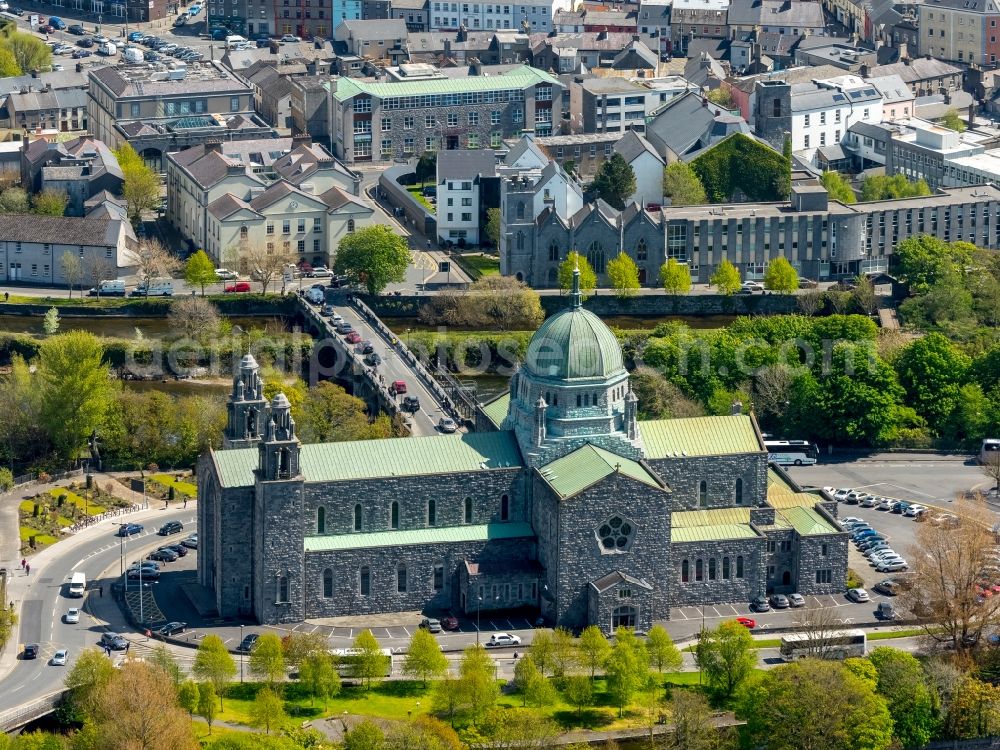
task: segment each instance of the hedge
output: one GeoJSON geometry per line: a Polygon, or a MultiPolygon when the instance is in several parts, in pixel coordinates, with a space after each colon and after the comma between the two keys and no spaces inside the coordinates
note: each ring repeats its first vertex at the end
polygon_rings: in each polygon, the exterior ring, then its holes
{"type": "Polygon", "coordinates": [[[769,202],[786,200],[789,196],[788,189],[790,164],[781,153],[738,132],[724,140],[690,163],[703,185],[710,202],[721,203],[737,200],[769,202]]]}

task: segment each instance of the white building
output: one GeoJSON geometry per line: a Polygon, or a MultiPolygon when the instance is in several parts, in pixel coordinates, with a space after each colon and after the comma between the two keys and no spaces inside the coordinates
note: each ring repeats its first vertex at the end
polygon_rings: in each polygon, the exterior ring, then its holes
{"type": "Polygon", "coordinates": [[[529,32],[547,33],[553,29],[553,17],[556,12],[568,9],[570,5],[569,0],[539,0],[524,2],[517,4],[503,4],[488,2],[447,2],[440,0],[431,0],[429,4],[430,8],[430,31],[456,31],[461,27],[471,31],[499,29],[522,29],[526,27],[529,32]]]}
{"type": "Polygon", "coordinates": [[[883,97],[876,87],[853,74],[835,78],[791,85],[791,136],[793,152],[805,152],[809,157],[818,148],[839,144],[851,125],[858,122],[877,124],[883,121],[883,97]]]}
{"type": "Polygon", "coordinates": [[[665,163],[650,143],[636,132],[630,131],[613,146],[613,151],[621,155],[632,169],[636,180],[636,192],[626,200],[626,204],[637,203],[641,206],[663,205],[663,178],[665,163]]]}
{"type": "Polygon", "coordinates": [[[478,245],[480,241],[480,228],[482,215],[481,198],[483,180],[496,178],[496,164],[493,150],[484,149],[471,150],[446,150],[439,153],[437,159],[437,187],[436,191],[437,209],[437,230],[439,241],[459,244],[478,245]]]}

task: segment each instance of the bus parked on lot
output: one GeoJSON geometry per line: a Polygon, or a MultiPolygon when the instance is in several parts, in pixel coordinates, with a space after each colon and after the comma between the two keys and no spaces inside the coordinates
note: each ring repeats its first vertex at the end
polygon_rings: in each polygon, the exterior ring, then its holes
{"type": "MultiPolygon", "coordinates": [[[[330,652],[337,658],[337,667],[341,677],[348,678],[357,678],[356,669],[355,669],[358,659],[362,652],[360,649],[352,648],[344,648],[340,649],[334,649],[330,652]]],[[[392,676],[393,668],[393,656],[391,648],[380,649],[384,660],[384,671],[380,676],[387,677],[392,676]]]]}
{"type": "Polygon", "coordinates": [[[830,630],[825,632],[788,634],[781,637],[780,654],[783,660],[788,662],[805,658],[818,658],[832,660],[842,660],[848,658],[865,656],[867,640],[866,633],[858,628],[847,630],[830,630]]]}
{"type": "Polygon", "coordinates": [[[780,440],[765,440],[765,447],[768,452],[768,461],[780,465],[812,465],[817,463],[818,457],[818,451],[815,445],[807,441],[795,440],[790,441],[780,440]]]}
{"type": "Polygon", "coordinates": [[[1000,438],[986,438],[982,442],[979,458],[979,463],[984,465],[995,462],[1000,457],[1000,438]]]}

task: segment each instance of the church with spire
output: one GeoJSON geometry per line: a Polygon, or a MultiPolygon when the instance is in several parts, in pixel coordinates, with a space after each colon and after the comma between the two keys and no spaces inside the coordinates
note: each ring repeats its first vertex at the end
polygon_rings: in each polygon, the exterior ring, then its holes
{"type": "Polygon", "coordinates": [[[746,605],[753,597],[773,593],[828,594],[845,590],[848,536],[836,519],[836,503],[822,493],[804,491],[769,461],[755,418],[736,409],[727,416],[642,421],[617,336],[584,306],[577,271],[567,307],[547,319],[533,336],[506,394],[483,406],[473,432],[352,442],[300,444],[287,398],[280,393],[267,401],[257,361],[246,354],[234,375],[222,448],[205,454],[198,467],[199,584],[212,592],[219,617],[247,617],[268,625],[339,616],[420,611],[429,616],[508,613],[571,628],[594,624],[609,632],[622,625],[647,631],[654,621],[669,619],[672,608],[727,603],[746,605]]]}

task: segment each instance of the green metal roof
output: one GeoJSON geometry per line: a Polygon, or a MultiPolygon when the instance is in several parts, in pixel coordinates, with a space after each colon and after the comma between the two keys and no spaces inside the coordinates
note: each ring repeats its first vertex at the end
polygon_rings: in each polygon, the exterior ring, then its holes
{"type": "Polygon", "coordinates": [[[528,345],[525,360],[525,368],[540,376],[564,379],[589,378],[606,378],[625,372],[620,343],[615,335],[599,317],[581,307],[570,307],[548,318],[535,333],[528,345]]]}
{"type": "Polygon", "coordinates": [[[765,452],[749,415],[733,415],[644,421],[638,424],[645,448],[646,457],[654,459],[689,456],[723,455],[765,452]]]}
{"type": "Polygon", "coordinates": [[[686,528],[702,526],[725,524],[750,524],[750,507],[731,507],[714,509],[676,512],[672,514],[671,521],[672,528],[686,528]]]}
{"type": "Polygon", "coordinates": [[[658,489],[662,489],[655,477],[636,461],[622,457],[600,448],[588,444],[538,469],[540,474],[558,495],[563,499],[571,497],[617,471],[624,475],[658,489]]]}
{"type": "Polygon", "coordinates": [[[483,412],[488,419],[499,429],[507,415],[510,401],[510,392],[508,391],[489,402],[482,407],[483,412]]]}
{"type": "Polygon", "coordinates": [[[333,96],[340,102],[359,94],[368,94],[379,99],[436,94],[464,93],[468,92],[518,89],[537,84],[559,84],[558,79],[541,70],[524,65],[500,75],[480,76],[470,76],[459,78],[437,78],[429,80],[389,82],[374,82],[345,77],[338,78],[333,96]]]}
{"type": "Polygon", "coordinates": [[[682,527],[671,527],[671,543],[677,543],[750,538],[758,537],[757,533],[748,525],[740,524],[715,524],[702,526],[682,527]]]}
{"type": "MultiPolygon", "coordinates": [[[[512,432],[493,432],[384,439],[302,445],[300,459],[302,472],[307,482],[325,482],[481,471],[493,469],[520,468],[522,459],[512,432]]],[[[254,481],[253,471],[257,464],[257,448],[215,451],[214,455],[220,471],[223,487],[251,486],[254,481]]]]}
{"type": "Polygon", "coordinates": [[[779,509],[798,507],[806,507],[811,508],[818,502],[824,500],[819,494],[798,490],[792,485],[778,472],[770,467],[768,473],[767,502],[769,506],[779,509]]]}
{"type": "Polygon", "coordinates": [[[440,527],[432,527],[416,529],[349,534],[315,536],[305,537],[304,546],[306,552],[318,552],[401,546],[407,546],[534,537],[534,532],[530,524],[521,522],[440,527]]]}
{"type": "Polygon", "coordinates": [[[813,508],[800,506],[783,509],[779,512],[801,536],[806,536],[842,533],[813,508]]]}

